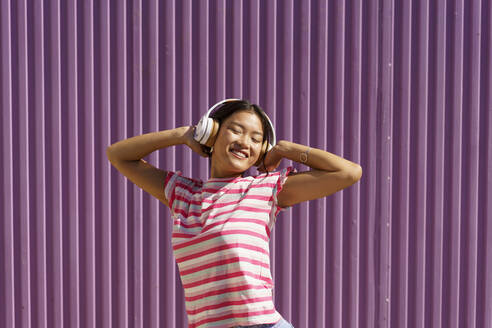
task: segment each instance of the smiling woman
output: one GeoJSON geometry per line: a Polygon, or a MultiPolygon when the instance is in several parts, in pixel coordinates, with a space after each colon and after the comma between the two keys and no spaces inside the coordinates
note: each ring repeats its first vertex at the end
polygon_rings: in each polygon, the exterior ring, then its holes
{"type": "Polygon", "coordinates": [[[263,138],[263,133],[262,122],[256,113],[247,111],[237,111],[225,119],[220,126],[219,132],[211,153],[211,177],[232,177],[241,175],[258,161],[260,156],[263,138]]]}
{"type": "Polygon", "coordinates": [[[274,129],[268,117],[259,106],[240,99],[229,99],[218,103],[207,112],[196,127],[187,126],[138,136],[120,141],[107,148],[107,155],[113,166],[137,185],[157,198],[169,207],[173,220],[172,245],[184,290],[189,327],[292,327],[275,308],[272,296],[274,286],[270,268],[269,244],[270,236],[279,212],[297,203],[327,196],[352,185],[361,178],[362,170],[359,165],[325,151],[284,140],[276,142],[274,129]],[[183,176],[180,171],[167,171],[156,168],[141,158],[158,149],[178,144],[185,144],[201,156],[210,158],[210,177],[205,181],[183,176]],[[291,166],[275,172],[283,157],[309,166],[312,170],[298,172],[291,166]],[[256,165],[261,174],[254,176],[244,176],[245,171],[256,165]]]}
{"type": "MultiPolygon", "coordinates": [[[[210,158],[209,163],[212,177],[221,176],[221,172],[214,169],[221,166],[220,161],[213,160],[222,157],[217,155],[217,148],[223,146],[222,142],[216,140],[225,137],[232,141],[237,141],[234,150],[243,153],[247,159],[242,165],[243,169],[239,174],[244,175],[245,171],[254,165],[259,166],[264,157],[266,150],[262,151],[263,143],[267,142],[274,146],[275,144],[275,133],[272,125],[267,115],[258,105],[252,104],[244,100],[226,102],[221,107],[210,114],[210,118],[217,122],[219,126],[218,134],[212,138],[213,147],[202,146],[210,158]],[[248,143],[251,143],[252,153],[248,153],[248,143]],[[245,164],[250,166],[245,168],[245,164]],[[256,162],[252,160],[256,158],[256,162]]],[[[225,174],[237,174],[237,170],[233,172],[222,172],[225,174]]],[[[223,155],[223,148],[221,153],[223,155]]],[[[232,151],[234,149],[227,149],[232,151]]]]}

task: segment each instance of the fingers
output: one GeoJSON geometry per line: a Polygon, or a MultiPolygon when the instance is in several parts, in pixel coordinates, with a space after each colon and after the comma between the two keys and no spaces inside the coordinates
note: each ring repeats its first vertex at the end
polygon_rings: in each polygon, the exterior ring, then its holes
{"type": "Polygon", "coordinates": [[[199,147],[197,150],[198,154],[203,157],[208,157],[208,155],[204,150],[202,147],[199,147]]]}

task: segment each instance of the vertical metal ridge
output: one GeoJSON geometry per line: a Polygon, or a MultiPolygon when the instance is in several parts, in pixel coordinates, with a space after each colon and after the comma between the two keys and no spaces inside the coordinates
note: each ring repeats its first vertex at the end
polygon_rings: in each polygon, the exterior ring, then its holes
{"type": "Polygon", "coordinates": [[[80,317],[79,260],[79,199],[78,140],[78,97],[77,42],[77,18],[75,1],[61,2],[61,10],[63,17],[61,21],[61,37],[62,45],[61,49],[62,93],[62,130],[62,159],[63,163],[62,170],[62,200],[65,205],[62,217],[71,219],[65,221],[63,232],[63,246],[66,251],[63,260],[63,283],[66,287],[64,291],[67,300],[64,307],[65,323],[73,327],[80,327],[80,317]]]}
{"type": "Polygon", "coordinates": [[[361,221],[361,240],[360,244],[361,250],[361,260],[360,267],[361,271],[359,303],[359,325],[366,323],[376,326],[377,314],[377,305],[379,299],[377,294],[377,279],[375,271],[379,261],[378,246],[381,241],[377,233],[376,214],[377,193],[381,182],[377,180],[381,175],[377,160],[377,148],[375,136],[379,128],[377,124],[377,101],[378,83],[377,74],[378,48],[374,45],[379,45],[378,32],[378,2],[363,2],[362,22],[364,26],[361,45],[362,53],[366,55],[362,57],[362,83],[365,87],[361,94],[361,107],[364,108],[361,119],[364,124],[362,128],[362,138],[361,142],[362,154],[361,160],[365,171],[370,173],[365,175],[365,184],[361,184],[364,195],[361,200],[361,210],[366,214],[366,218],[361,221]],[[375,235],[375,241],[371,237],[375,235]]]}
{"type": "MultiPolygon", "coordinates": [[[[346,121],[350,127],[348,143],[351,159],[357,163],[361,163],[361,147],[360,143],[362,130],[361,112],[362,114],[361,102],[362,42],[362,1],[356,2],[347,2],[345,13],[346,20],[345,45],[346,49],[345,74],[345,108],[349,109],[349,116],[346,121]]],[[[343,196],[348,195],[344,213],[344,221],[343,226],[344,232],[347,236],[343,242],[343,272],[344,270],[342,305],[342,327],[357,327],[359,320],[359,308],[358,304],[360,289],[360,261],[361,257],[360,236],[361,215],[359,206],[360,202],[360,186],[354,187],[343,196]]],[[[320,322],[326,322],[325,318],[320,322]]]]}
{"type": "MultiPolygon", "coordinates": [[[[176,113],[180,110],[176,105],[176,80],[176,47],[181,41],[179,29],[176,25],[176,21],[180,22],[181,18],[177,16],[176,2],[166,0],[159,8],[160,29],[159,38],[159,51],[161,55],[159,59],[159,86],[160,90],[159,111],[159,130],[172,129],[185,124],[179,124],[176,119],[176,113]]],[[[160,251],[159,280],[159,296],[162,300],[159,311],[160,326],[179,326],[185,321],[186,314],[181,311],[181,305],[167,300],[181,297],[177,289],[182,286],[169,282],[179,280],[179,275],[176,275],[177,270],[169,270],[176,267],[172,253],[171,237],[162,238],[162,236],[172,236],[173,226],[173,219],[165,208],[160,215],[159,247],[160,251]]],[[[192,54],[189,58],[194,59],[196,53],[202,53],[203,49],[198,45],[198,35],[194,32],[199,30],[198,16],[205,15],[204,11],[198,13],[191,13],[190,31],[190,38],[195,38],[189,45],[192,54]]],[[[175,171],[175,146],[165,149],[159,150],[159,168],[168,171],[175,171]]],[[[189,104],[190,109],[200,103],[194,96],[197,91],[194,86],[201,81],[200,76],[190,78],[191,87],[184,89],[190,98],[189,104]]],[[[193,66],[190,71],[196,72],[193,66]]]]}
{"type": "MultiPolygon", "coordinates": [[[[327,61],[327,65],[326,114],[330,119],[326,121],[327,141],[326,145],[312,145],[329,150],[333,153],[344,157],[344,146],[343,142],[345,131],[345,111],[341,110],[345,105],[345,91],[346,71],[344,59],[346,52],[345,6],[343,2],[331,1],[326,8],[331,19],[327,19],[327,61]]],[[[341,218],[344,216],[344,198],[340,192],[327,200],[327,217],[333,218],[326,223],[327,237],[330,241],[327,245],[327,257],[330,258],[329,264],[330,270],[327,276],[326,285],[328,297],[326,316],[328,320],[328,325],[335,327],[341,327],[343,321],[342,300],[344,280],[343,273],[344,260],[343,255],[343,241],[342,237],[344,224],[341,218]]],[[[316,121],[314,119],[304,125],[304,129],[310,131],[309,143],[314,144],[310,139],[315,139],[316,131],[308,127],[316,121]]],[[[311,115],[317,115],[315,101],[308,106],[313,109],[311,115]]]]}
{"type": "Polygon", "coordinates": [[[97,278],[96,271],[96,220],[95,201],[96,188],[95,171],[96,167],[95,163],[96,155],[95,145],[96,141],[95,134],[95,115],[94,111],[95,105],[95,72],[94,57],[95,53],[94,38],[94,4],[92,0],[79,5],[78,9],[80,29],[78,33],[82,35],[79,46],[82,59],[80,74],[82,77],[79,85],[81,98],[80,103],[82,110],[82,122],[79,122],[80,133],[83,137],[81,148],[82,159],[78,158],[85,177],[81,182],[80,214],[81,218],[80,229],[80,239],[84,245],[80,250],[81,279],[80,286],[81,297],[80,322],[81,327],[96,325],[96,282],[97,278]]]}
{"type": "Polygon", "coordinates": [[[110,48],[110,23],[113,17],[110,11],[110,2],[106,1],[97,2],[98,6],[94,8],[94,30],[98,32],[94,34],[94,45],[95,91],[94,98],[97,117],[95,117],[96,123],[96,176],[99,186],[96,190],[96,267],[96,274],[99,278],[96,282],[96,322],[105,327],[112,326],[113,296],[112,276],[113,272],[112,259],[112,213],[111,166],[106,156],[106,148],[112,143],[111,136],[111,93],[110,66],[112,52],[110,48]]]}
{"type": "Polygon", "coordinates": [[[394,59],[386,65],[392,68],[394,85],[393,104],[393,129],[390,139],[397,155],[392,164],[392,188],[393,192],[392,201],[392,217],[388,227],[391,232],[391,285],[399,288],[391,288],[390,303],[390,326],[398,326],[407,327],[409,319],[408,296],[410,287],[408,283],[409,277],[409,231],[410,193],[409,189],[411,160],[410,146],[411,138],[410,134],[412,67],[412,54],[411,50],[412,38],[413,1],[400,2],[396,1],[394,11],[394,18],[396,22],[394,32],[394,41],[393,45],[394,59]]]}
{"type": "MultiPolygon", "coordinates": [[[[292,113],[295,123],[292,127],[294,133],[291,140],[307,145],[310,143],[309,125],[310,109],[310,79],[311,73],[310,69],[311,43],[310,35],[311,13],[311,3],[306,1],[301,2],[293,1],[293,16],[292,23],[301,28],[294,28],[292,41],[293,55],[290,70],[292,70],[293,82],[288,92],[292,92],[292,107],[288,108],[292,113]]],[[[299,268],[292,271],[292,279],[290,287],[292,291],[292,299],[297,301],[291,303],[291,318],[297,321],[298,325],[305,326],[309,325],[308,319],[309,293],[308,288],[292,288],[300,283],[309,285],[309,269],[312,264],[309,251],[309,234],[308,225],[298,218],[303,218],[309,222],[310,218],[309,207],[307,203],[302,203],[293,209],[292,229],[289,233],[293,236],[289,244],[292,245],[292,268],[299,268]],[[293,237],[295,231],[297,239],[293,237]]],[[[295,162],[298,171],[302,167],[295,162]]]]}
{"type": "MultiPolygon", "coordinates": [[[[16,272],[14,264],[14,212],[13,175],[14,169],[13,161],[5,161],[2,165],[1,179],[3,196],[0,205],[3,219],[1,223],[0,242],[0,323],[7,327],[15,325],[16,308],[14,303],[15,293],[14,285],[16,272]]],[[[11,18],[12,12],[9,0],[0,3],[0,57],[0,84],[1,88],[0,93],[0,99],[2,118],[2,141],[1,145],[2,149],[2,158],[13,158],[14,150],[13,135],[12,79],[12,43],[11,39],[12,31],[12,22],[11,18]]]]}
{"type": "Polygon", "coordinates": [[[445,177],[446,183],[444,189],[451,192],[446,195],[445,204],[451,204],[445,208],[445,216],[450,222],[445,225],[444,240],[444,250],[446,254],[444,258],[444,269],[446,273],[443,277],[443,297],[444,315],[442,325],[448,327],[458,327],[460,310],[459,303],[460,298],[459,287],[461,281],[459,273],[461,263],[460,259],[461,239],[461,186],[462,144],[462,84],[463,70],[462,66],[463,42],[463,1],[456,0],[447,7],[448,13],[447,47],[450,54],[447,64],[447,80],[446,91],[449,96],[446,103],[446,117],[450,118],[446,123],[446,149],[448,166],[445,177]]]}
{"type": "MultiPolygon", "coordinates": [[[[331,94],[328,81],[329,69],[328,60],[329,54],[325,50],[332,47],[343,51],[344,43],[338,40],[343,37],[339,24],[344,19],[343,15],[336,20],[337,27],[333,36],[329,34],[332,30],[329,26],[333,22],[327,19],[329,12],[335,8],[344,4],[329,4],[322,1],[313,1],[310,10],[310,38],[309,70],[310,106],[311,110],[306,113],[300,112],[308,117],[312,129],[307,129],[309,136],[309,142],[305,145],[326,150],[327,136],[333,134],[326,127],[330,125],[328,117],[332,116],[329,109],[335,107],[327,104],[331,94]]],[[[326,237],[331,238],[331,229],[327,228],[332,224],[328,221],[313,219],[319,215],[324,216],[327,212],[327,202],[324,198],[309,202],[308,207],[310,215],[310,223],[307,228],[310,258],[309,257],[308,279],[305,284],[309,292],[309,305],[313,314],[307,320],[307,325],[313,327],[329,325],[335,321],[341,322],[340,317],[342,315],[341,306],[330,306],[330,300],[336,298],[325,292],[331,288],[331,280],[336,280],[333,284],[339,289],[332,294],[341,293],[343,280],[340,276],[329,280],[325,276],[328,261],[325,260],[330,249],[326,242],[326,237]],[[331,308],[335,309],[328,311],[324,311],[331,308]],[[331,312],[336,312],[333,316],[331,312]]],[[[342,265],[345,263],[340,263],[341,254],[335,254],[340,257],[335,259],[338,272],[343,270],[342,265]]],[[[343,69],[343,63],[337,62],[335,66],[342,64],[338,69],[343,69]]],[[[295,310],[295,302],[293,302],[292,318],[295,310]]],[[[340,58],[338,51],[334,56],[340,58]]],[[[283,218],[279,217],[277,222],[281,222],[283,218]]],[[[337,252],[342,251],[342,246],[337,252]]],[[[290,321],[290,317],[285,318],[290,321]]]]}
{"type": "MultiPolygon", "coordinates": [[[[274,127],[277,127],[277,113],[275,106],[277,94],[276,89],[276,81],[277,69],[276,60],[277,38],[276,34],[277,30],[277,5],[275,1],[268,1],[264,2],[260,2],[260,30],[265,32],[262,37],[260,33],[260,47],[263,48],[264,60],[260,60],[260,71],[263,72],[264,81],[259,91],[258,103],[270,118],[274,127]],[[271,28],[266,27],[271,26],[271,28]]],[[[271,233],[269,249],[270,255],[270,268],[272,277],[275,277],[277,256],[274,245],[275,241],[274,233],[271,233]]],[[[275,303],[279,297],[274,289],[272,297],[275,303]]],[[[246,25],[243,30],[247,29],[246,25]]]]}
{"type": "MultiPolygon", "coordinates": [[[[114,325],[120,327],[128,327],[128,269],[128,263],[127,259],[128,253],[128,235],[127,224],[129,215],[128,210],[128,197],[127,188],[128,182],[123,179],[119,173],[113,169],[111,182],[112,195],[119,206],[112,209],[112,223],[111,234],[116,237],[111,241],[115,251],[112,255],[112,261],[115,271],[119,273],[113,280],[113,294],[115,301],[112,311],[114,325]]],[[[122,140],[128,138],[127,127],[128,110],[127,99],[127,43],[126,22],[127,14],[126,2],[111,2],[110,6],[110,10],[113,15],[110,24],[111,49],[118,49],[112,56],[111,67],[110,71],[111,77],[111,91],[112,103],[111,128],[111,140],[122,140]]]]}
{"type": "Polygon", "coordinates": [[[428,262],[427,268],[429,275],[428,279],[429,285],[428,289],[429,297],[425,325],[432,327],[442,327],[444,294],[443,288],[444,262],[445,255],[444,250],[444,228],[448,221],[445,215],[445,195],[439,191],[445,189],[445,167],[446,163],[445,146],[446,131],[445,127],[446,109],[446,82],[447,72],[446,68],[447,16],[446,2],[440,1],[430,3],[429,13],[432,18],[429,22],[430,35],[429,40],[429,108],[434,109],[430,112],[429,121],[429,136],[428,159],[431,170],[429,176],[429,199],[428,214],[430,226],[429,230],[429,238],[432,242],[432,249],[429,242],[429,258],[432,262],[428,262]]]}
{"type": "MultiPolygon", "coordinates": [[[[158,121],[159,89],[158,77],[159,61],[160,57],[158,51],[159,24],[158,13],[158,1],[154,0],[142,2],[143,15],[147,18],[143,22],[142,36],[143,38],[143,62],[143,127],[144,133],[153,132],[157,131],[158,127],[158,121]]],[[[144,298],[143,319],[144,326],[159,326],[159,306],[160,302],[159,295],[159,260],[158,239],[159,225],[158,208],[159,202],[144,192],[143,201],[144,215],[145,219],[143,223],[143,234],[149,237],[143,239],[143,263],[144,267],[143,274],[143,294],[144,298]]],[[[158,166],[158,162],[157,153],[154,152],[148,156],[149,162],[153,165],[158,166]]]]}
{"type": "Polygon", "coordinates": [[[61,69],[61,22],[60,3],[55,1],[45,3],[46,21],[46,38],[48,51],[46,65],[46,80],[50,82],[50,88],[47,88],[46,100],[47,116],[46,126],[47,136],[47,141],[50,146],[50,151],[47,157],[47,200],[48,204],[46,213],[47,219],[47,253],[49,254],[47,264],[47,281],[48,299],[52,300],[51,305],[48,309],[48,326],[61,327],[64,323],[63,307],[64,303],[63,272],[63,252],[62,241],[63,235],[62,230],[63,204],[60,196],[62,192],[62,117],[61,86],[62,82],[61,69]]]}
{"type": "Polygon", "coordinates": [[[426,284],[425,277],[426,262],[425,253],[427,247],[426,230],[426,210],[427,204],[426,200],[427,162],[427,114],[429,110],[427,90],[428,84],[428,15],[428,3],[415,1],[412,7],[412,15],[411,42],[414,46],[412,47],[411,60],[410,111],[409,133],[410,137],[409,149],[410,157],[415,159],[415,165],[409,165],[409,175],[415,177],[409,183],[409,227],[408,284],[413,287],[408,289],[408,326],[422,326],[424,322],[426,284]]]}
{"type": "MultiPolygon", "coordinates": [[[[192,23],[191,2],[189,0],[182,1],[176,7],[177,24],[176,31],[179,36],[176,41],[182,55],[176,57],[179,70],[180,68],[179,78],[177,75],[179,97],[180,109],[179,126],[188,126],[193,124],[192,119],[193,101],[192,103],[193,93],[193,75],[192,64],[193,54],[192,23]]],[[[193,174],[192,167],[192,153],[188,152],[181,152],[180,159],[186,164],[183,168],[183,173],[189,176],[193,174]]]]}
{"type": "MultiPolygon", "coordinates": [[[[377,152],[380,152],[380,158],[392,158],[392,139],[391,139],[393,128],[393,95],[394,77],[392,65],[394,59],[393,55],[394,41],[394,1],[390,0],[383,0],[380,5],[378,20],[380,25],[379,36],[379,47],[378,76],[380,88],[378,99],[378,132],[376,133],[377,143],[377,152]]],[[[379,256],[378,289],[378,304],[376,325],[389,327],[391,313],[390,308],[391,274],[389,269],[391,262],[391,231],[388,225],[391,219],[392,205],[392,195],[391,191],[393,175],[391,161],[382,161],[379,166],[380,175],[379,178],[380,199],[377,204],[376,213],[379,217],[380,222],[378,227],[381,240],[379,242],[379,256]]]]}
{"type": "Polygon", "coordinates": [[[31,236],[30,215],[34,214],[30,207],[29,187],[30,183],[30,165],[29,140],[29,94],[28,57],[27,5],[25,1],[17,1],[12,8],[12,35],[14,39],[12,47],[13,54],[12,59],[13,71],[12,96],[12,107],[16,109],[13,113],[12,119],[14,147],[16,150],[13,154],[12,162],[19,163],[13,167],[14,186],[13,190],[14,200],[14,266],[17,272],[14,282],[14,303],[20,309],[16,313],[16,324],[23,326],[30,326],[32,318],[31,279],[31,236]]]}
{"type": "MultiPolygon", "coordinates": [[[[294,5],[293,1],[276,1],[276,8],[275,33],[276,39],[275,48],[278,48],[274,59],[276,63],[276,82],[275,109],[282,108],[282,115],[276,114],[274,124],[275,124],[277,140],[284,138],[290,141],[292,136],[293,113],[292,109],[293,105],[293,93],[291,92],[293,83],[293,74],[292,70],[294,49],[292,43],[294,27],[292,22],[294,15],[294,5]]],[[[274,243],[274,262],[271,263],[273,267],[272,273],[275,281],[274,298],[277,310],[287,319],[292,317],[292,289],[290,288],[293,275],[292,248],[292,210],[284,213],[283,219],[284,225],[278,225],[278,217],[271,238],[271,243],[274,243]],[[283,271],[283,275],[277,274],[283,271]],[[283,294],[278,292],[283,290],[283,294]]],[[[286,161],[285,165],[289,165],[291,161],[286,161]]]]}
{"type": "MultiPolygon", "coordinates": [[[[277,42],[276,30],[277,20],[276,14],[277,12],[277,6],[275,1],[259,2],[258,14],[259,52],[259,62],[258,60],[259,75],[257,103],[267,114],[276,128],[278,117],[275,104],[277,94],[276,90],[277,84],[276,78],[277,72],[276,54],[277,42]]],[[[249,23],[243,22],[243,30],[247,29],[249,23]]]]}
{"type": "MultiPolygon", "coordinates": [[[[129,300],[128,322],[130,326],[143,327],[143,310],[144,306],[143,291],[143,222],[144,218],[143,203],[143,191],[139,188],[130,188],[129,215],[128,225],[131,232],[128,236],[130,245],[128,249],[130,253],[129,268],[128,276],[129,286],[128,294],[129,300]]],[[[143,41],[142,32],[143,28],[142,7],[142,1],[132,1],[131,18],[126,22],[131,25],[128,45],[131,47],[128,55],[132,59],[128,59],[128,63],[133,68],[128,70],[128,88],[132,91],[128,91],[129,98],[129,110],[131,111],[130,130],[131,136],[143,134],[143,85],[143,66],[142,49],[143,41]]],[[[130,12],[130,6],[128,5],[127,11],[130,12]]]]}
{"type": "Polygon", "coordinates": [[[207,109],[218,101],[227,97],[226,90],[226,69],[225,65],[226,61],[226,49],[225,42],[227,29],[225,24],[226,20],[225,9],[225,2],[219,1],[217,2],[212,2],[211,21],[213,28],[211,32],[212,40],[211,41],[212,47],[210,48],[211,82],[216,84],[212,86],[210,96],[209,103],[207,109]]]}
{"type": "MultiPolygon", "coordinates": [[[[224,65],[225,71],[225,78],[231,80],[231,84],[225,84],[225,98],[248,98],[257,99],[253,85],[257,85],[254,80],[257,68],[256,66],[259,48],[257,44],[254,43],[257,37],[258,27],[259,22],[257,21],[255,13],[255,2],[249,2],[243,7],[243,2],[224,2],[225,7],[224,10],[225,25],[232,27],[225,30],[224,40],[225,48],[225,61],[224,65]],[[249,28],[243,28],[246,22],[249,28]],[[247,76],[245,72],[249,73],[247,76]]],[[[219,100],[214,98],[214,103],[219,100]]]]}
{"type": "Polygon", "coordinates": [[[81,61],[79,74],[81,83],[79,84],[80,94],[79,102],[81,110],[81,121],[79,121],[79,135],[82,136],[79,161],[85,179],[81,179],[80,210],[80,240],[83,245],[80,249],[80,295],[81,299],[80,310],[80,327],[96,326],[96,237],[96,225],[95,196],[96,192],[95,167],[95,117],[94,108],[95,104],[94,57],[94,5],[91,0],[82,4],[79,2],[77,10],[80,28],[78,32],[80,36],[79,51],[81,61]]]}
{"type": "Polygon", "coordinates": [[[492,186],[491,182],[492,139],[492,117],[491,113],[492,105],[492,94],[488,92],[492,87],[492,5],[490,1],[482,1],[482,15],[481,20],[482,26],[480,35],[481,39],[481,68],[480,97],[480,150],[479,173],[481,176],[479,180],[479,197],[478,202],[480,206],[479,214],[478,245],[478,261],[479,261],[477,273],[478,292],[477,301],[477,326],[484,326],[492,321],[492,285],[487,278],[492,276],[492,254],[490,251],[492,248],[492,225],[489,220],[492,216],[492,186]]]}
{"type": "Polygon", "coordinates": [[[239,81],[235,82],[230,88],[229,94],[241,93],[242,97],[254,101],[259,102],[259,90],[264,86],[259,80],[259,60],[262,49],[260,44],[261,40],[259,8],[259,3],[252,1],[245,7],[244,16],[237,34],[241,36],[233,49],[237,49],[237,52],[232,51],[230,56],[226,56],[231,58],[230,62],[231,70],[239,71],[239,81]],[[238,57],[237,63],[233,58],[238,57]],[[248,24],[248,29],[244,24],[248,24]],[[248,54],[243,56],[244,53],[248,54]]]}
{"type": "MultiPolygon", "coordinates": [[[[181,21],[176,16],[175,2],[167,1],[159,7],[161,24],[159,39],[159,51],[161,55],[159,65],[159,83],[161,91],[161,97],[159,103],[159,130],[173,129],[181,125],[176,120],[176,112],[180,111],[176,106],[176,54],[176,45],[181,36],[176,26],[176,20],[181,21]]],[[[160,305],[160,325],[168,327],[179,326],[185,321],[186,314],[181,311],[180,305],[167,300],[176,299],[180,297],[179,289],[182,285],[170,283],[179,279],[175,269],[176,265],[172,253],[172,247],[170,240],[173,229],[173,219],[168,211],[163,210],[161,217],[159,248],[161,252],[159,269],[161,273],[159,277],[160,285],[159,295],[163,300],[160,305]]],[[[159,158],[160,168],[167,171],[176,171],[175,164],[176,160],[175,151],[177,146],[159,150],[159,158]]],[[[192,45],[193,56],[197,53],[202,53],[203,49],[200,45],[194,45],[202,39],[195,35],[195,41],[192,45]]],[[[191,101],[191,107],[201,103],[198,99],[193,99],[195,94],[199,91],[192,86],[192,90],[185,90],[190,93],[191,101]]],[[[192,19],[192,24],[193,31],[203,31],[199,26],[201,22],[194,20],[200,17],[197,12],[192,19]]],[[[202,81],[201,77],[192,78],[193,86],[202,81]]],[[[205,15],[204,11],[195,9],[201,15],[205,15]]]]}
{"type": "Polygon", "coordinates": [[[480,53],[480,27],[481,23],[480,0],[466,2],[464,10],[464,40],[463,45],[464,49],[463,64],[464,73],[463,80],[463,158],[468,159],[464,161],[462,166],[463,176],[463,203],[462,212],[463,224],[462,237],[463,241],[461,251],[464,262],[461,266],[460,278],[464,281],[460,286],[461,299],[467,300],[461,308],[459,326],[472,326],[476,324],[477,272],[478,207],[479,163],[479,132],[480,64],[481,58],[480,53]]]}
{"type": "Polygon", "coordinates": [[[46,156],[45,123],[45,77],[44,64],[45,60],[44,41],[44,15],[42,3],[38,2],[28,7],[28,19],[33,22],[28,28],[30,39],[29,43],[33,46],[29,49],[30,77],[30,106],[34,111],[34,120],[30,120],[34,126],[29,130],[33,131],[30,136],[30,152],[37,160],[37,164],[34,170],[34,184],[37,188],[31,188],[31,208],[33,213],[30,217],[33,227],[33,273],[32,282],[35,287],[32,292],[33,304],[33,320],[40,327],[47,327],[47,272],[46,225],[46,156]]]}
{"type": "MultiPolygon", "coordinates": [[[[211,45],[211,27],[212,23],[210,17],[210,7],[211,3],[207,1],[201,1],[197,6],[193,6],[194,13],[193,18],[193,24],[194,28],[193,33],[193,45],[195,61],[193,72],[195,72],[193,79],[192,121],[195,125],[199,120],[210,103],[211,94],[210,91],[212,82],[210,78],[211,73],[210,64],[210,55],[213,45],[211,45]],[[204,104],[200,106],[198,111],[194,104],[204,104]]],[[[209,167],[208,160],[204,161],[198,161],[197,166],[198,176],[205,177],[209,177],[209,167]]],[[[173,79],[176,75],[175,58],[174,53],[170,50],[173,55],[170,59],[166,61],[166,65],[173,65],[169,69],[172,73],[173,79]]],[[[166,117],[172,120],[166,125],[170,127],[177,121],[173,117],[174,111],[166,114],[166,117]]],[[[173,85],[167,85],[166,90],[174,91],[173,85]]],[[[171,166],[166,167],[175,168],[175,162],[173,161],[171,166]]],[[[172,230],[172,223],[170,227],[172,230]]]]}

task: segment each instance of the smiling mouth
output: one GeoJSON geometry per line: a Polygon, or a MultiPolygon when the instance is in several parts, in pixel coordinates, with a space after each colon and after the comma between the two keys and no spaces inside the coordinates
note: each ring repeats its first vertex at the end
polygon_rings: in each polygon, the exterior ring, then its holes
{"type": "Polygon", "coordinates": [[[245,160],[245,159],[249,158],[246,155],[238,151],[230,150],[230,154],[231,152],[236,158],[245,160]]]}

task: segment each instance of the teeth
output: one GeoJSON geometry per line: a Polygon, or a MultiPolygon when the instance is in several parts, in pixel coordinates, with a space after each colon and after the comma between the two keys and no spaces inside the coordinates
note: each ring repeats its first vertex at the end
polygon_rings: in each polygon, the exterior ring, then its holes
{"type": "Polygon", "coordinates": [[[238,154],[236,155],[243,157],[244,158],[248,157],[246,155],[240,152],[234,151],[236,150],[231,150],[231,152],[235,153],[233,154],[238,154]]]}

